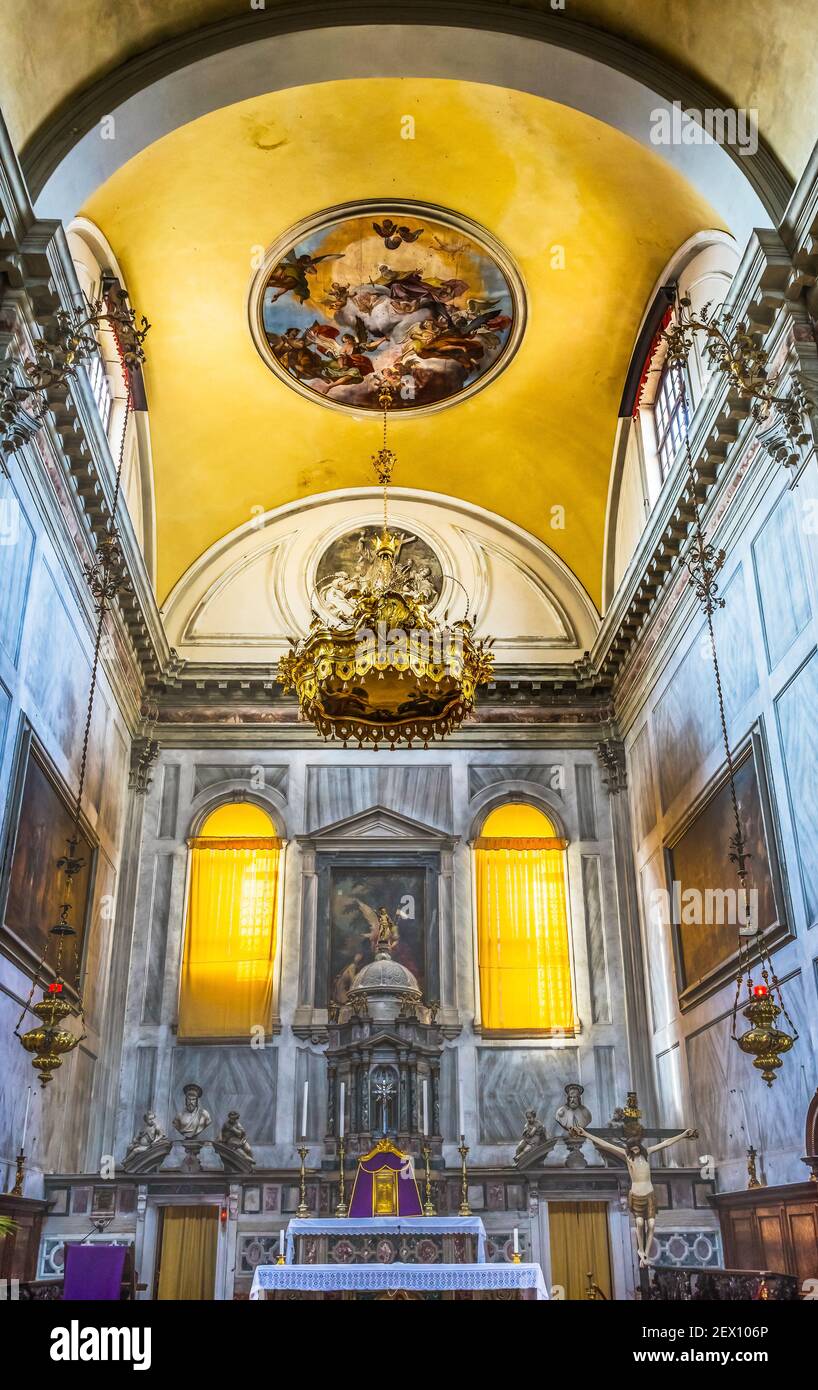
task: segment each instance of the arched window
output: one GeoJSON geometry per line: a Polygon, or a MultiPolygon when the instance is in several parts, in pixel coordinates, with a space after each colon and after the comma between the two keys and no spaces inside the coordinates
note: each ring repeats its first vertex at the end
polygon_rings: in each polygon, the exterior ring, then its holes
{"type": "Polygon", "coordinates": [[[183,1037],[248,1037],[254,1025],[271,1026],[277,907],[283,841],[275,836],[273,822],[263,809],[249,802],[221,805],[206,818],[199,836],[190,840],[190,886],[181,979],[178,1034],[183,1037]]]}
{"type": "Polygon", "coordinates": [[[561,1033],[574,1031],[575,1023],[571,981],[565,876],[565,840],[557,836],[551,820],[529,804],[511,803],[492,810],[483,825],[481,837],[475,842],[478,951],[482,1029],[561,1033]]]}

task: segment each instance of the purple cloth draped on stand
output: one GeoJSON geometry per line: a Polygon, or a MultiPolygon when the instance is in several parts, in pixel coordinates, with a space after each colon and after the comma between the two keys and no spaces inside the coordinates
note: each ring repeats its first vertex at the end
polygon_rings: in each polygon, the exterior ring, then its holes
{"type": "Polygon", "coordinates": [[[382,1144],[359,1160],[349,1208],[349,1217],[370,1218],[380,1215],[391,1215],[405,1217],[422,1215],[422,1207],[413,1169],[409,1165],[408,1157],[392,1146],[382,1144]],[[394,1175],[389,1181],[395,1197],[394,1209],[389,1212],[377,1208],[375,1175],[384,1170],[394,1175]]]}
{"type": "Polygon", "coordinates": [[[124,1266],[127,1249],[124,1245],[77,1244],[71,1243],[65,1246],[64,1300],[107,1301],[119,1301],[124,1266]]]}

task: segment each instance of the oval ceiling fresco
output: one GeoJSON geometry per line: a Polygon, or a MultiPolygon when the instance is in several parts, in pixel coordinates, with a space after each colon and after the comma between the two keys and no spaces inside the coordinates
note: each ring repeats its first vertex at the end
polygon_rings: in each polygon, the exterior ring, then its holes
{"type": "Polygon", "coordinates": [[[392,387],[395,409],[426,411],[460,400],[482,388],[507,365],[520,342],[526,317],[522,281],[507,252],[483,229],[461,215],[418,202],[393,201],[349,204],[320,213],[291,229],[270,248],[251,288],[250,325],[259,351],[272,370],[292,388],[320,403],[356,412],[379,409],[378,396],[383,383],[392,387]]]}

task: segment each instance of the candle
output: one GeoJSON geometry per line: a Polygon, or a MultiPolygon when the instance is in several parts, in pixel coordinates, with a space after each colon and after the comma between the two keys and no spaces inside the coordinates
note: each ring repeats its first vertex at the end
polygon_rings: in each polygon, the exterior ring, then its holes
{"type": "Polygon", "coordinates": [[[340,1086],[339,1119],[339,1138],[343,1140],[345,1132],[345,1083],[341,1081],[340,1086]]]}
{"type": "Polygon", "coordinates": [[[424,1137],[428,1137],[429,1131],[428,1106],[428,1086],[427,1079],[423,1078],[423,1133],[424,1137]]]}
{"type": "Polygon", "coordinates": [[[519,1231],[516,1226],[513,1231],[513,1251],[515,1255],[519,1253],[519,1231]]]}
{"type": "Polygon", "coordinates": [[[29,1117],[29,1113],[32,1087],[30,1085],[27,1090],[27,1094],[23,1128],[20,1151],[24,1153],[29,1117]]]}
{"type": "Polygon", "coordinates": [[[308,1081],[305,1080],[303,1090],[302,1118],[301,1129],[301,1137],[305,1138],[307,1134],[308,1095],[308,1081]]]}
{"type": "Polygon", "coordinates": [[[281,1228],[279,1235],[279,1245],[280,1253],[283,1257],[285,1249],[285,1233],[284,1228],[281,1228]]]}
{"type": "Polygon", "coordinates": [[[459,1095],[458,1100],[459,1131],[461,1138],[461,1142],[465,1142],[465,1127],[462,1095],[459,1095]]]}

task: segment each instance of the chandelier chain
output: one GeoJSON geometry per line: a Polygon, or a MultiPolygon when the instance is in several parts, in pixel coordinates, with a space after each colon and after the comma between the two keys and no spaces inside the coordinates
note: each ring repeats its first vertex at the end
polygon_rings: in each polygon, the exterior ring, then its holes
{"type": "MultiPolygon", "coordinates": [[[[688,396],[685,374],[687,356],[692,340],[684,342],[683,333],[692,327],[691,322],[683,323],[682,312],[685,302],[677,300],[675,308],[676,322],[666,334],[671,369],[677,373],[684,431],[685,458],[693,517],[692,553],[686,562],[697,597],[704,612],[715,681],[720,728],[727,772],[734,832],[730,842],[729,860],[736,865],[747,927],[751,925],[751,911],[746,892],[748,854],[735,780],[735,765],[729,737],[725,700],[715,631],[714,612],[726,604],[718,589],[718,576],[725,559],[725,553],[706,540],[697,491],[697,480],[690,442],[688,396]],[[687,349],[681,352],[680,343],[687,349]]],[[[752,951],[750,935],[745,938],[739,923],[737,958],[736,991],[732,1011],[731,1039],[738,1042],[737,1021],[742,986],[745,980],[752,998],[752,951]]],[[[792,1044],[799,1035],[786,1007],[780,982],[773,968],[762,930],[757,928],[753,935],[761,976],[767,989],[774,992],[783,1015],[793,1032],[792,1044]]]]}

